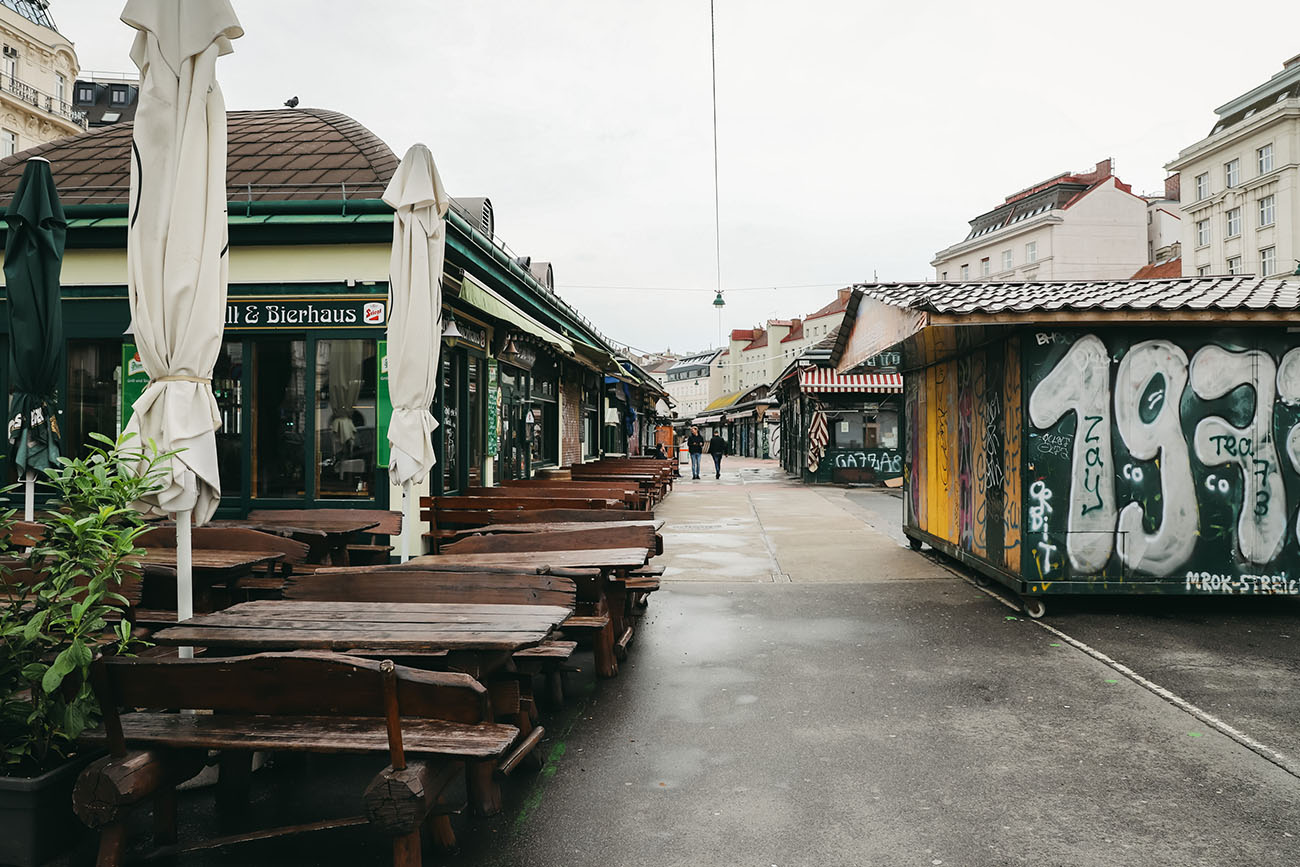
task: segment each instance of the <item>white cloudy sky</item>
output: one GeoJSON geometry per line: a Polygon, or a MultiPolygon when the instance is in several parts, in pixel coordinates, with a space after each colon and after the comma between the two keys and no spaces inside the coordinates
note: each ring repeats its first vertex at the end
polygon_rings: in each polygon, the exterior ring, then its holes
{"type": "MultiPolygon", "coordinates": [[[[1140,192],[1160,189],[1166,163],[1211,128],[1214,108],[1267,79],[1300,49],[1300,7],[1279,3],[1251,25],[1218,2],[1092,2],[1073,14],[1060,5],[1015,1],[878,3],[859,0],[716,0],[721,259],[726,329],[810,312],[834,296],[834,287],[865,279],[928,279],[932,254],[964,236],[967,220],[1038,180],[1114,157],[1118,175],[1140,192]]],[[[645,349],[692,349],[716,343],[713,156],[708,0],[233,0],[246,32],[218,69],[230,109],[276,107],[289,97],[354,116],[400,153],[416,141],[428,143],[451,194],[492,198],[498,234],[519,254],[554,262],[558,290],[612,338],[645,349]]],[[[59,29],[74,41],[84,70],[126,71],[131,32],[119,22],[120,0],[51,0],[59,29]]]]}

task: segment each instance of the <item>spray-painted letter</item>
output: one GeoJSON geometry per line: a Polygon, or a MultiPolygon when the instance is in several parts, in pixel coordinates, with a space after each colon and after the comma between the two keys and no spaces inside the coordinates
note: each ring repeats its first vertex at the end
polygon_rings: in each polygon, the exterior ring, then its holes
{"type": "Polygon", "coordinates": [[[1080,572],[1100,573],[1113,553],[1116,512],[1112,458],[1109,376],[1109,357],[1103,342],[1094,335],[1085,335],[1077,340],[1053,369],[1034,389],[1029,402],[1030,419],[1038,429],[1048,429],[1070,411],[1076,414],[1076,427],[1072,458],[1072,479],[1067,526],[1067,553],[1072,567],[1080,572]]]}

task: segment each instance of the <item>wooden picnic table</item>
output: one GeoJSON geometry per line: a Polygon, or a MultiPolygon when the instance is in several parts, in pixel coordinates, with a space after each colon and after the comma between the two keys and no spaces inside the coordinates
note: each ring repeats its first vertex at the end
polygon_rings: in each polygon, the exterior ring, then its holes
{"type": "Polygon", "coordinates": [[[264,509],[251,511],[245,519],[230,519],[210,522],[209,526],[244,527],[296,538],[309,546],[309,560],[314,563],[342,565],[346,563],[346,548],[356,535],[379,525],[383,516],[370,517],[358,516],[351,510],[278,510],[264,509]]]}
{"type": "MultiPolygon", "coordinates": [[[[525,570],[532,571],[545,568],[596,569],[606,572],[644,566],[648,560],[650,552],[646,547],[558,551],[495,553],[442,554],[417,556],[408,561],[409,565],[427,568],[477,568],[490,567],[497,571],[525,570]]],[[[380,568],[401,568],[397,566],[380,568]]]]}
{"type": "MultiPolygon", "coordinates": [[[[452,538],[463,538],[468,536],[513,533],[549,533],[579,531],[606,526],[605,524],[577,521],[563,521],[559,522],[537,522],[506,524],[493,524],[450,531],[452,538]]],[[[617,522],[619,527],[652,527],[657,533],[666,522],[662,520],[635,520],[617,522]]]]}
{"type": "Polygon", "coordinates": [[[242,603],[216,613],[199,615],[156,633],[151,639],[161,645],[198,646],[224,651],[327,650],[365,656],[442,657],[453,667],[480,677],[509,661],[515,651],[541,644],[572,612],[561,606],[504,604],[321,602],[272,600],[242,603]]]}
{"type": "MultiPolygon", "coordinates": [[[[284,556],[283,552],[262,550],[194,548],[191,552],[195,610],[211,610],[211,591],[214,584],[227,583],[233,587],[240,579],[250,575],[259,568],[280,561],[284,556]]],[[[143,553],[138,559],[139,564],[175,569],[177,565],[176,548],[151,547],[142,549],[143,553]]]]}

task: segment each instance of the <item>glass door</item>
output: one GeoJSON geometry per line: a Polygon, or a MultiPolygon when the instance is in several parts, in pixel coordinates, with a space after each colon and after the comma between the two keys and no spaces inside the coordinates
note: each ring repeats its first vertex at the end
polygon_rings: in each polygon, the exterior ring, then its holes
{"type": "Polygon", "coordinates": [[[271,338],[253,341],[253,421],[254,437],[251,472],[252,484],[251,496],[256,499],[304,500],[307,496],[305,467],[307,442],[306,341],[301,339],[296,340],[271,338]]]}

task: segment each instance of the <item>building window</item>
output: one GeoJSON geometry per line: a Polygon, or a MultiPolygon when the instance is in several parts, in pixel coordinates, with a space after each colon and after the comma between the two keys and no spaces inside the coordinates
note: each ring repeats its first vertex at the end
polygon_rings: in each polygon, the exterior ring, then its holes
{"type": "Polygon", "coordinates": [[[17,142],[17,134],[9,130],[0,130],[0,157],[5,157],[10,156],[16,153],[18,149],[17,142]]]}
{"type": "Polygon", "coordinates": [[[1013,266],[1012,251],[1007,250],[1002,252],[1002,270],[1007,271],[1011,270],[1013,266]]]}
{"type": "Polygon", "coordinates": [[[1241,233],[1241,210],[1239,207],[1230,209],[1225,212],[1225,223],[1226,233],[1225,237],[1229,238],[1237,236],[1241,233]]]}
{"type": "Polygon", "coordinates": [[[948,277],[947,276],[948,271],[942,271],[940,277],[941,281],[947,281],[948,277]]]}
{"type": "Polygon", "coordinates": [[[86,105],[93,104],[95,99],[93,86],[90,85],[78,84],[75,91],[76,97],[76,102],[80,105],[86,105]]]}
{"type": "Polygon", "coordinates": [[[87,445],[93,443],[89,435],[94,432],[115,439],[121,428],[118,384],[123,357],[121,340],[69,340],[67,347],[67,393],[66,409],[59,416],[66,456],[76,459],[84,458],[87,445]]]}
{"type": "Polygon", "coordinates": [[[1036,241],[1032,241],[1025,244],[1026,262],[1030,264],[1037,262],[1037,246],[1036,241]]]}
{"type": "Polygon", "coordinates": [[[1276,271],[1276,254],[1275,247],[1270,247],[1259,250],[1260,272],[1260,276],[1268,276],[1276,271]]]}
{"type": "Polygon", "coordinates": [[[1274,224],[1275,220],[1275,196],[1271,194],[1261,198],[1258,204],[1259,210],[1258,214],[1260,227],[1270,226],[1274,224]]]}
{"type": "Polygon", "coordinates": [[[17,78],[17,53],[6,45],[3,60],[3,73],[12,81],[17,78]]]}
{"type": "Polygon", "coordinates": [[[1194,181],[1195,187],[1195,200],[1198,201],[1206,198],[1209,194],[1209,176],[1207,172],[1196,176],[1194,181]]]}
{"type": "Polygon", "coordinates": [[[983,257],[980,262],[980,270],[982,278],[990,275],[991,270],[990,257],[983,257]]]}
{"type": "MultiPolygon", "coordinates": [[[[377,438],[376,341],[366,339],[329,339],[316,341],[316,392],[314,397],[316,424],[315,486],[318,498],[373,498],[377,438]]],[[[455,429],[456,425],[448,422],[447,427],[455,429]]]]}
{"type": "Polygon", "coordinates": [[[128,89],[124,86],[115,86],[111,87],[111,103],[114,105],[126,105],[128,100],[128,89]]]}
{"type": "Polygon", "coordinates": [[[1227,259],[1227,272],[1231,275],[1236,275],[1241,273],[1241,256],[1235,256],[1227,259]]]}
{"type": "Polygon", "coordinates": [[[1205,246],[1210,243],[1210,228],[1208,219],[1203,219],[1196,222],[1196,243],[1198,247],[1205,246]]]}
{"type": "Polygon", "coordinates": [[[531,457],[534,466],[559,463],[558,371],[551,367],[539,364],[534,373],[532,403],[525,416],[526,433],[528,437],[531,457]]]}
{"type": "Polygon", "coordinates": [[[1272,171],[1274,166],[1273,159],[1273,145],[1270,143],[1258,149],[1257,152],[1258,170],[1261,175],[1272,171]]]}
{"type": "Polygon", "coordinates": [[[1224,164],[1225,185],[1230,188],[1238,185],[1240,181],[1240,172],[1239,159],[1234,159],[1224,164]]]}
{"type": "Polygon", "coordinates": [[[57,102],[61,104],[67,101],[66,91],[67,87],[67,82],[65,77],[61,74],[55,74],[55,97],[57,102]]]}
{"type": "Polygon", "coordinates": [[[964,264],[960,266],[960,280],[965,281],[969,279],[969,264],[964,264]]]}
{"type": "Polygon", "coordinates": [[[1202,265],[1197,267],[1197,276],[1207,276],[1209,273],[1209,265],[1202,265]]]}

